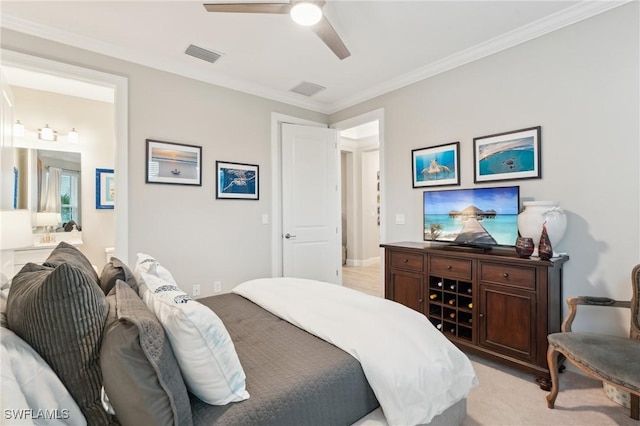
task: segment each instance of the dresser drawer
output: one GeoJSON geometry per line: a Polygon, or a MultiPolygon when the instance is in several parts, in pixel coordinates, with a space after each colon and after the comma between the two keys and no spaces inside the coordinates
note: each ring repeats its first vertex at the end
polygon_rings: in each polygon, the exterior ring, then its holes
{"type": "Polygon", "coordinates": [[[536,286],[536,272],[534,268],[526,267],[522,267],[480,262],[480,280],[482,281],[503,284],[535,290],[536,286]]]}
{"type": "Polygon", "coordinates": [[[391,267],[395,268],[399,268],[409,270],[417,272],[422,272],[424,267],[423,260],[423,255],[421,254],[394,251],[391,252],[390,263],[391,267]]]}
{"type": "Polygon", "coordinates": [[[446,257],[435,256],[431,256],[429,263],[429,274],[438,275],[467,280],[472,280],[472,259],[458,259],[446,257]]]}

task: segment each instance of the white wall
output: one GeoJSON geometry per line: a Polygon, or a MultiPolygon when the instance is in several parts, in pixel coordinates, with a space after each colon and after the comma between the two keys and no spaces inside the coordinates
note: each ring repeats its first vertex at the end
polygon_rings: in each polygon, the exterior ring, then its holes
{"type": "Polygon", "coordinates": [[[376,175],[380,168],[379,163],[379,150],[362,151],[362,175],[361,179],[362,185],[362,215],[361,219],[362,241],[362,259],[366,262],[376,261],[379,257],[380,253],[379,246],[380,242],[379,231],[377,220],[377,182],[376,175]]]}
{"type": "Polygon", "coordinates": [[[266,226],[262,224],[262,215],[271,213],[271,171],[270,158],[271,112],[322,122],[327,122],[325,115],[197,81],[9,30],[1,29],[1,44],[3,48],[127,77],[129,81],[129,138],[128,161],[129,255],[128,264],[134,262],[136,252],[143,252],[154,256],[172,272],[179,284],[190,292],[193,284],[202,284],[202,296],[213,294],[213,280],[222,280],[223,291],[228,291],[243,280],[271,275],[271,229],[273,217],[266,226]],[[175,185],[145,184],[145,142],[146,138],[203,146],[202,187],[175,185]],[[260,200],[215,200],[215,160],[250,163],[260,165],[260,200]]]}
{"type": "Polygon", "coordinates": [[[347,266],[363,266],[379,260],[380,229],[377,222],[377,174],[380,169],[379,152],[379,137],[375,135],[356,139],[341,137],[342,161],[342,206],[343,216],[346,220],[346,225],[343,229],[343,240],[346,236],[347,246],[347,266]]]}
{"type": "MultiPolygon", "coordinates": [[[[82,212],[81,221],[84,245],[79,248],[100,270],[106,262],[105,248],[114,246],[115,219],[114,210],[96,210],[95,205],[96,184],[95,179],[96,168],[114,169],[114,104],[43,91],[11,86],[14,97],[14,117],[25,126],[26,135],[33,139],[37,138],[37,129],[47,124],[60,133],[60,141],[64,141],[69,130],[76,128],[80,136],[79,148],[81,155],[81,208],[82,212]]],[[[48,145],[54,145],[58,142],[47,142],[48,145]]]]}
{"type": "MultiPolygon", "coordinates": [[[[628,300],[631,296],[630,274],[632,267],[640,261],[639,100],[639,24],[638,1],[618,8],[494,55],[347,109],[331,116],[329,121],[337,122],[383,107],[385,111],[385,144],[384,148],[385,180],[386,242],[409,240],[420,241],[422,226],[421,190],[411,188],[411,149],[461,141],[461,187],[473,187],[473,137],[534,126],[542,125],[542,179],[508,182],[520,185],[522,200],[558,200],[568,215],[568,230],[558,249],[569,253],[571,257],[564,270],[563,296],[596,295],[628,300]],[[406,225],[395,225],[392,219],[398,212],[406,215],[406,225]]],[[[593,308],[579,315],[575,323],[578,330],[607,331],[625,335],[629,330],[629,317],[620,311],[593,308]]]]}

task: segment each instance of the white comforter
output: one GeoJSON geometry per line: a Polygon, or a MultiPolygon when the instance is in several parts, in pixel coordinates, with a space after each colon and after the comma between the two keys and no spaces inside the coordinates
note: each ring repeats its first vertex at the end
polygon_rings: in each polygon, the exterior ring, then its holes
{"type": "Polygon", "coordinates": [[[477,385],[477,379],[469,359],[430,324],[426,317],[395,302],[368,295],[336,285],[298,278],[268,278],[249,281],[238,286],[232,291],[250,300],[279,317],[336,346],[358,359],[390,425],[413,425],[426,423],[452,405],[467,396],[471,388],[477,385]]]}

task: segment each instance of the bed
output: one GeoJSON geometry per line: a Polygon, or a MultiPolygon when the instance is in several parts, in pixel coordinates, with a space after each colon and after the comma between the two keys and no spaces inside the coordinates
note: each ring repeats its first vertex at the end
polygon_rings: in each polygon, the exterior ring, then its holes
{"type": "MultiPolygon", "coordinates": [[[[160,393],[152,394],[166,396],[167,384],[185,380],[188,398],[171,396],[167,399],[165,424],[224,425],[321,425],[460,424],[466,415],[466,397],[477,381],[469,360],[420,315],[396,303],[325,283],[287,278],[251,280],[236,287],[233,292],[193,301],[179,289],[169,272],[153,258],[151,274],[136,274],[116,259],[115,273],[87,278],[88,273],[78,273],[78,253],[72,252],[73,261],[67,265],[70,249],[64,246],[63,256],[47,264],[30,266],[25,273],[60,275],[81,281],[83,304],[98,306],[101,313],[101,291],[112,296],[117,290],[130,296],[115,312],[119,314],[132,303],[137,303],[137,314],[162,323],[167,339],[160,344],[157,332],[152,341],[156,345],[141,358],[154,367],[160,393]],[[191,307],[219,319],[242,368],[242,396],[230,402],[211,404],[190,386],[187,369],[180,363],[181,375],[158,367],[173,359],[181,362],[181,351],[190,352],[189,348],[175,341],[160,312],[144,306],[154,294],[164,294],[179,302],[180,308],[191,307]],[[107,279],[114,284],[109,291],[104,291],[107,279]]],[[[104,385],[98,392],[100,407],[85,388],[79,398],[66,374],[34,340],[33,347],[53,368],[64,386],[48,384],[37,388],[38,398],[5,398],[7,390],[12,392],[34,377],[6,379],[3,367],[3,409],[14,409],[18,406],[62,412],[68,424],[111,424],[117,419],[123,424],[133,424],[125,410],[139,416],[146,397],[139,391],[108,392],[114,404],[110,406],[106,384],[118,377],[104,364],[105,346],[114,344],[108,332],[103,331],[101,352],[97,375],[104,385]],[[73,399],[59,397],[66,387],[73,399]],[[105,407],[110,416],[95,422],[95,416],[104,416],[105,407]],[[56,403],[45,393],[56,394],[56,403]]],[[[12,370],[20,363],[27,365],[24,351],[14,351],[2,361],[10,360],[12,370]]],[[[13,304],[9,293],[8,309],[26,306],[17,289],[13,304]]],[[[119,379],[119,383],[143,369],[139,364],[134,368],[126,364],[133,369],[119,379]]],[[[33,336],[16,326],[16,334],[31,341],[33,336]]],[[[149,327],[142,320],[138,327],[141,333],[149,327]]],[[[49,345],[55,329],[45,337],[49,345]]],[[[157,406],[158,396],[153,396],[151,406],[157,406]]],[[[41,328],[52,320],[45,318],[41,328]]],[[[148,389],[148,383],[135,389],[148,389]]],[[[6,351],[3,331],[3,356],[6,351]]],[[[213,362],[204,367],[214,369],[213,362]]],[[[36,311],[42,313],[42,305],[36,311]]]]}

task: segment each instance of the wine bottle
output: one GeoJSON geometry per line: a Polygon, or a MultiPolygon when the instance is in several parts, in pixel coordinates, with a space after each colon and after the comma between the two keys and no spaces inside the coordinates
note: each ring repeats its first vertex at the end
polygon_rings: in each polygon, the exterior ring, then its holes
{"type": "Polygon", "coordinates": [[[456,315],[455,312],[451,312],[449,315],[450,318],[455,319],[456,315]]]}
{"type": "Polygon", "coordinates": [[[443,329],[442,328],[442,323],[440,323],[436,325],[436,328],[439,330],[443,329]]]}
{"type": "Polygon", "coordinates": [[[455,334],[455,327],[451,327],[449,331],[453,334],[455,334]]]}
{"type": "Polygon", "coordinates": [[[433,300],[437,299],[438,295],[436,294],[432,294],[429,296],[431,300],[433,300]]]}
{"type": "Polygon", "coordinates": [[[449,299],[448,302],[450,305],[455,306],[455,299],[449,299]]]}
{"type": "Polygon", "coordinates": [[[456,287],[455,288],[455,284],[452,284],[449,286],[450,290],[455,291],[456,287]]]}
{"type": "Polygon", "coordinates": [[[467,293],[471,294],[472,292],[472,288],[470,287],[468,288],[467,289],[467,293]]]}
{"type": "Polygon", "coordinates": [[[472,320],[474,319],[470,318],[468,319],[468,323],[472,324],[472,320]]]}
{"type": "Polygon", "coordinates": [[[440,287],[444,286],[443,285],[443,283],[444,282],[441,281],[437,282],[437,286],[440,287]]]}
{"type": "Polygon", "coordinates": [[[468,308],[471,308],[469,309],[473,308],[473,303],[469,303],[468,306],[468,308]]]}

